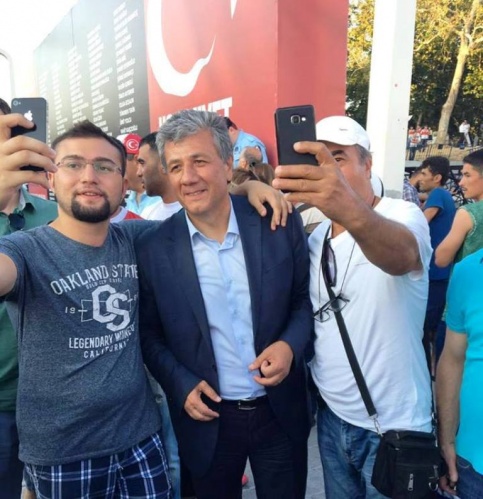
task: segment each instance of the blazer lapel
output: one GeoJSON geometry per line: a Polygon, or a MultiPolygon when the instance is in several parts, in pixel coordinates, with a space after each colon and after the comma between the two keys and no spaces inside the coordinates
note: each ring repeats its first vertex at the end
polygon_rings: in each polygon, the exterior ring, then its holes
{"type": "Polygon", "coordinates": [[[173,226],[170,234],[169,243],[168,254],[173,266],[174,272],[178,279],[179,283],[196,318],[202,334],[211,347],[211,339],[207,317],[192,251],[190,236],[183,210],[172,217],[173,226]]]}
{"type": "Polygon", "coordinates": [[[261,220],[260,216],[252,206],[248,204],[246,198],[240,198],[232,195],[232,201],[236,216],[243,248],[250,292],[253,329],[255,339],[258,330],[260,313],[261,293],[262,259],[261,220]]]}

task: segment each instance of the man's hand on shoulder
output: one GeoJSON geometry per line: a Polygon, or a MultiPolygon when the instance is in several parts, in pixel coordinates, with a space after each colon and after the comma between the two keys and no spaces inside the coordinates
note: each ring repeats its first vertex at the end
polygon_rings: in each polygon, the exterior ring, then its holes
{"type": "Polygon", "coordinates": [[[271,207],[273,211],[271,225],[271,229],[274,230],[280,225],[284,227],[286,225],[288,214],[292,212],[293,207],[291,203],[287,201],[282,192],[277,190],[270,186],[259,181],[246,181],[233,189],[232,193],[236,195],[246,195],[250,203],[263,218],[268,213],[263,203],[268,203],[271,207]]]}
{"type": "Polygon", "coordinates": [[[266,348],[255,360],[249,367],[249,371],[253,371],[259,369],[262,376],[254,375],[254,380],[258,383],[264,386],[275,386],[282,382],[288,374],[293,360],[293,351],[287,342],[283,341],[277,341],[266,348]]]}

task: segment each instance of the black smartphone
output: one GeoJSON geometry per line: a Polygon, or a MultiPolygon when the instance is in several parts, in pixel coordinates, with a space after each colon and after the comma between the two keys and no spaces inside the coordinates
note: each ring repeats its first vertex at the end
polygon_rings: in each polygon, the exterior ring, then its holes
{"type": "MultiPolygon", "coordinates": [[[[12,113],[17,113],[21,114],[30,121],[34,122],[34,127],[29,129],[19,126],[12,128],[11,136],[25,135],[36,139],[46,143],[47,139],[47,101],[41,97],[37,97],[35,98],[13,98],[11,105],[12,113]]],[[[21,167],[22,170],[43,171],[43,168],[32,165],[28,165],[21,167]]]]}
{"type": "Polygon", "coordinates": [[[293,148],[294,143],[301,141],[316,141],[316,130],[314,109],[312,105],[301,105],[301,106],[278,108],[275,113],[275,122],[278,162],[281,165],[296,164],[308,164],[318,166],[317,161],[313,155],[297,153],[293,148]]]}

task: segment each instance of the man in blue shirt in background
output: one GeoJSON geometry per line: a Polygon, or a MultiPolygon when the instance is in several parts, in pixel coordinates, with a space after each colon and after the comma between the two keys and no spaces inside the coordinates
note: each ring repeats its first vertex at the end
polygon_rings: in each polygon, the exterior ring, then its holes
{"type": "Polygon", "coordinates": [[[256,137],[238,128],[236,124],[228,117],[224,117],[224,118],[233,147],[233,165],[237,169],[241,153],[246,147],[259,149],[261,155],[261,162],[268,163],[266,148],[262,141],[256,137]]]}
{"type": "MultiPolygon", "coordinates": [[[[450,193],[443,187],[448,179],[450,168],[449,160],[441,156],[430,156],[423,161],[420,168],[419,185],[421,191],[427,193],[428,197],[423,207],[424,214],[429,224],[431,243],[433,252],[450,231],[456,211],[454,201],[450,193]]],[[[431,370],[431,351],[430,344],[440,321],[445,307],[447,287],[451,269],[451,265],[442,268],[435,265],[434,252],[430,261],[429,275],[429,290],[423,341],[428,361],[428,365],[431,370]]]]}

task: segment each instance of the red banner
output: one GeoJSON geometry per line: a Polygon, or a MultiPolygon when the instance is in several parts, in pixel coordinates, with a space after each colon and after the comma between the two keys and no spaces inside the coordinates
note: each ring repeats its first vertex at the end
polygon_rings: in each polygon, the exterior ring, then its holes
{"type": "Polygon", "coordinates": [[[344,114],[347,21],[348,5],[345,0],[305,0],[301,3],[290,0],[203,0],[190,1],[169,0],[145,0],[145,14],[150,120],[151,129],[156,130],[170,114],[180,109],[195,108],[211,110],[230,117],[240,128],[259,137],[267,146],[270,159],[275,160],[273,114],[276,107],[300,104],[314,104],[318,119],[331,114],[344,114]]]}

